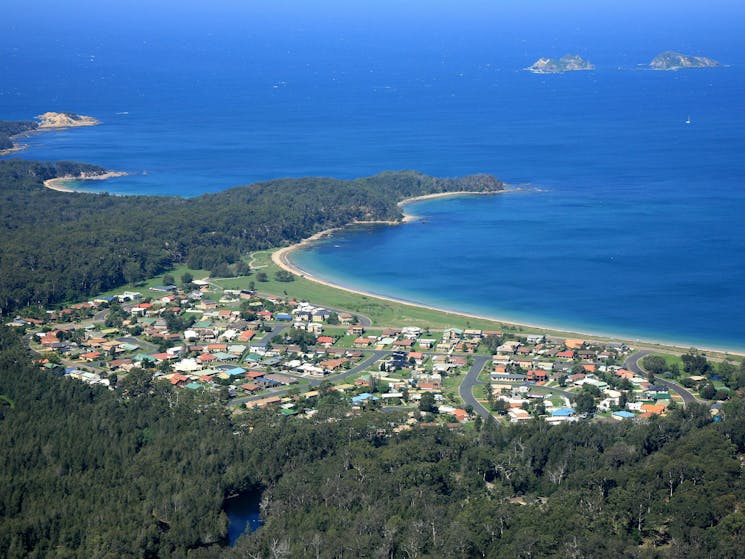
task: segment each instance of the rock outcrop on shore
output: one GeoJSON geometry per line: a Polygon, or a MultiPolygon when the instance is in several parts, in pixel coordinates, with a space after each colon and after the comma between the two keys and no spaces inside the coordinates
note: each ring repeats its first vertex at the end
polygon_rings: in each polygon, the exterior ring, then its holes
{"type": "Polygon", "coordinates": [[[649,67],[654,70],[674,70],[704,68],[719,67],[722,65],[717,61],[703,56],[686,55],[674,51],[666,51],[659,54],[650,62],[649,67]]]}
{"type": "Polygon", "coordinates": [[[94,126],[100,124],[100,121],[92,117],[69,112],[48,112],[37,116],[38,124],[38,129],[54,129],[89,126],[94,126]]]}
{"type": "Polygon", "coordinates": [[[579,71],[594,70],[595,66],[590,62],[575,54],[568,54],[557,59],[555,58],[541,58],[525,69],[531,72],[538,74],[555,74],[573,71],[579,71]]]}
{"type": "Polygon", "coordinates": [[[0,157],[25,149],[27,146],[15,143],[14,139],[33,132],[48,130],[58,130],[77,127],[85,127],[99,125],[100,121],[92,117],[69,112],[47,112],[37,116],[35,120],[21,121],[0,121],[0,157]]]}

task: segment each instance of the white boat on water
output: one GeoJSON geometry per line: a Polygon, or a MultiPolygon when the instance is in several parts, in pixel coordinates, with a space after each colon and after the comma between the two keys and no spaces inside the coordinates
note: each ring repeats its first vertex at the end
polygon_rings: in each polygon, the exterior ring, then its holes
{"type": "Polygon", "coordinates": [[[691,124],[692,122],[690,116],[688,116],[686,122],[685,120],[685,124],[691,124]]]}

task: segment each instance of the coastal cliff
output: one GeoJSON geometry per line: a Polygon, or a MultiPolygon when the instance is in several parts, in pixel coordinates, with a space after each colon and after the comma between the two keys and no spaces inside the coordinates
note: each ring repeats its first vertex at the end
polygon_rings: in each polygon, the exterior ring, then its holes
{"type": "Polygon", "coordinates": [[[568,54],[558,59],[554,58],[541,58],[525,69],[536,74],[555,74],[573,71],[579,71],[594,70],[595,66],[588,61],[575,54],[568,54]]]}
{"type": "Polygon", "coordinates": [[[720,67],[721,65],[718,61],[702,56],[685,55],[674,51],[666,51],[659,54],[649,63],[649,67],[654,70],[660,70],[671,71],[685,69],[720,67]]]}

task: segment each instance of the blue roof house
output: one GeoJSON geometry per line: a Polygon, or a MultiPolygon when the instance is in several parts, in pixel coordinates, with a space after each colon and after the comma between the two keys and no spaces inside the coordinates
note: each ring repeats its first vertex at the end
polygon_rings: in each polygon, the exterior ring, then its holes
{"type": "Polygon", "coordinates": [[[356,396],[352,397],[352,405],[358,405],[366,401],[371,400],[377,400],[378,398],[369,393],[363,393],[356,396]]]}

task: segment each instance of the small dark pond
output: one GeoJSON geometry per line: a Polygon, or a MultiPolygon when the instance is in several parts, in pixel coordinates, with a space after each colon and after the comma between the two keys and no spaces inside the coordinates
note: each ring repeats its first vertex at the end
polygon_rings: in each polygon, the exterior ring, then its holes
{"type": "Polygon", "coordinates": [[[258,491],[252,491],[226,500],[224,506],[224,510],[227,515],[229,520],[228,537],[228,543],[230,547],[234,546],[236,541],[242,534],[254,532],[263,524],[260,517],[260,503],[261,493],[258,491]]]}

